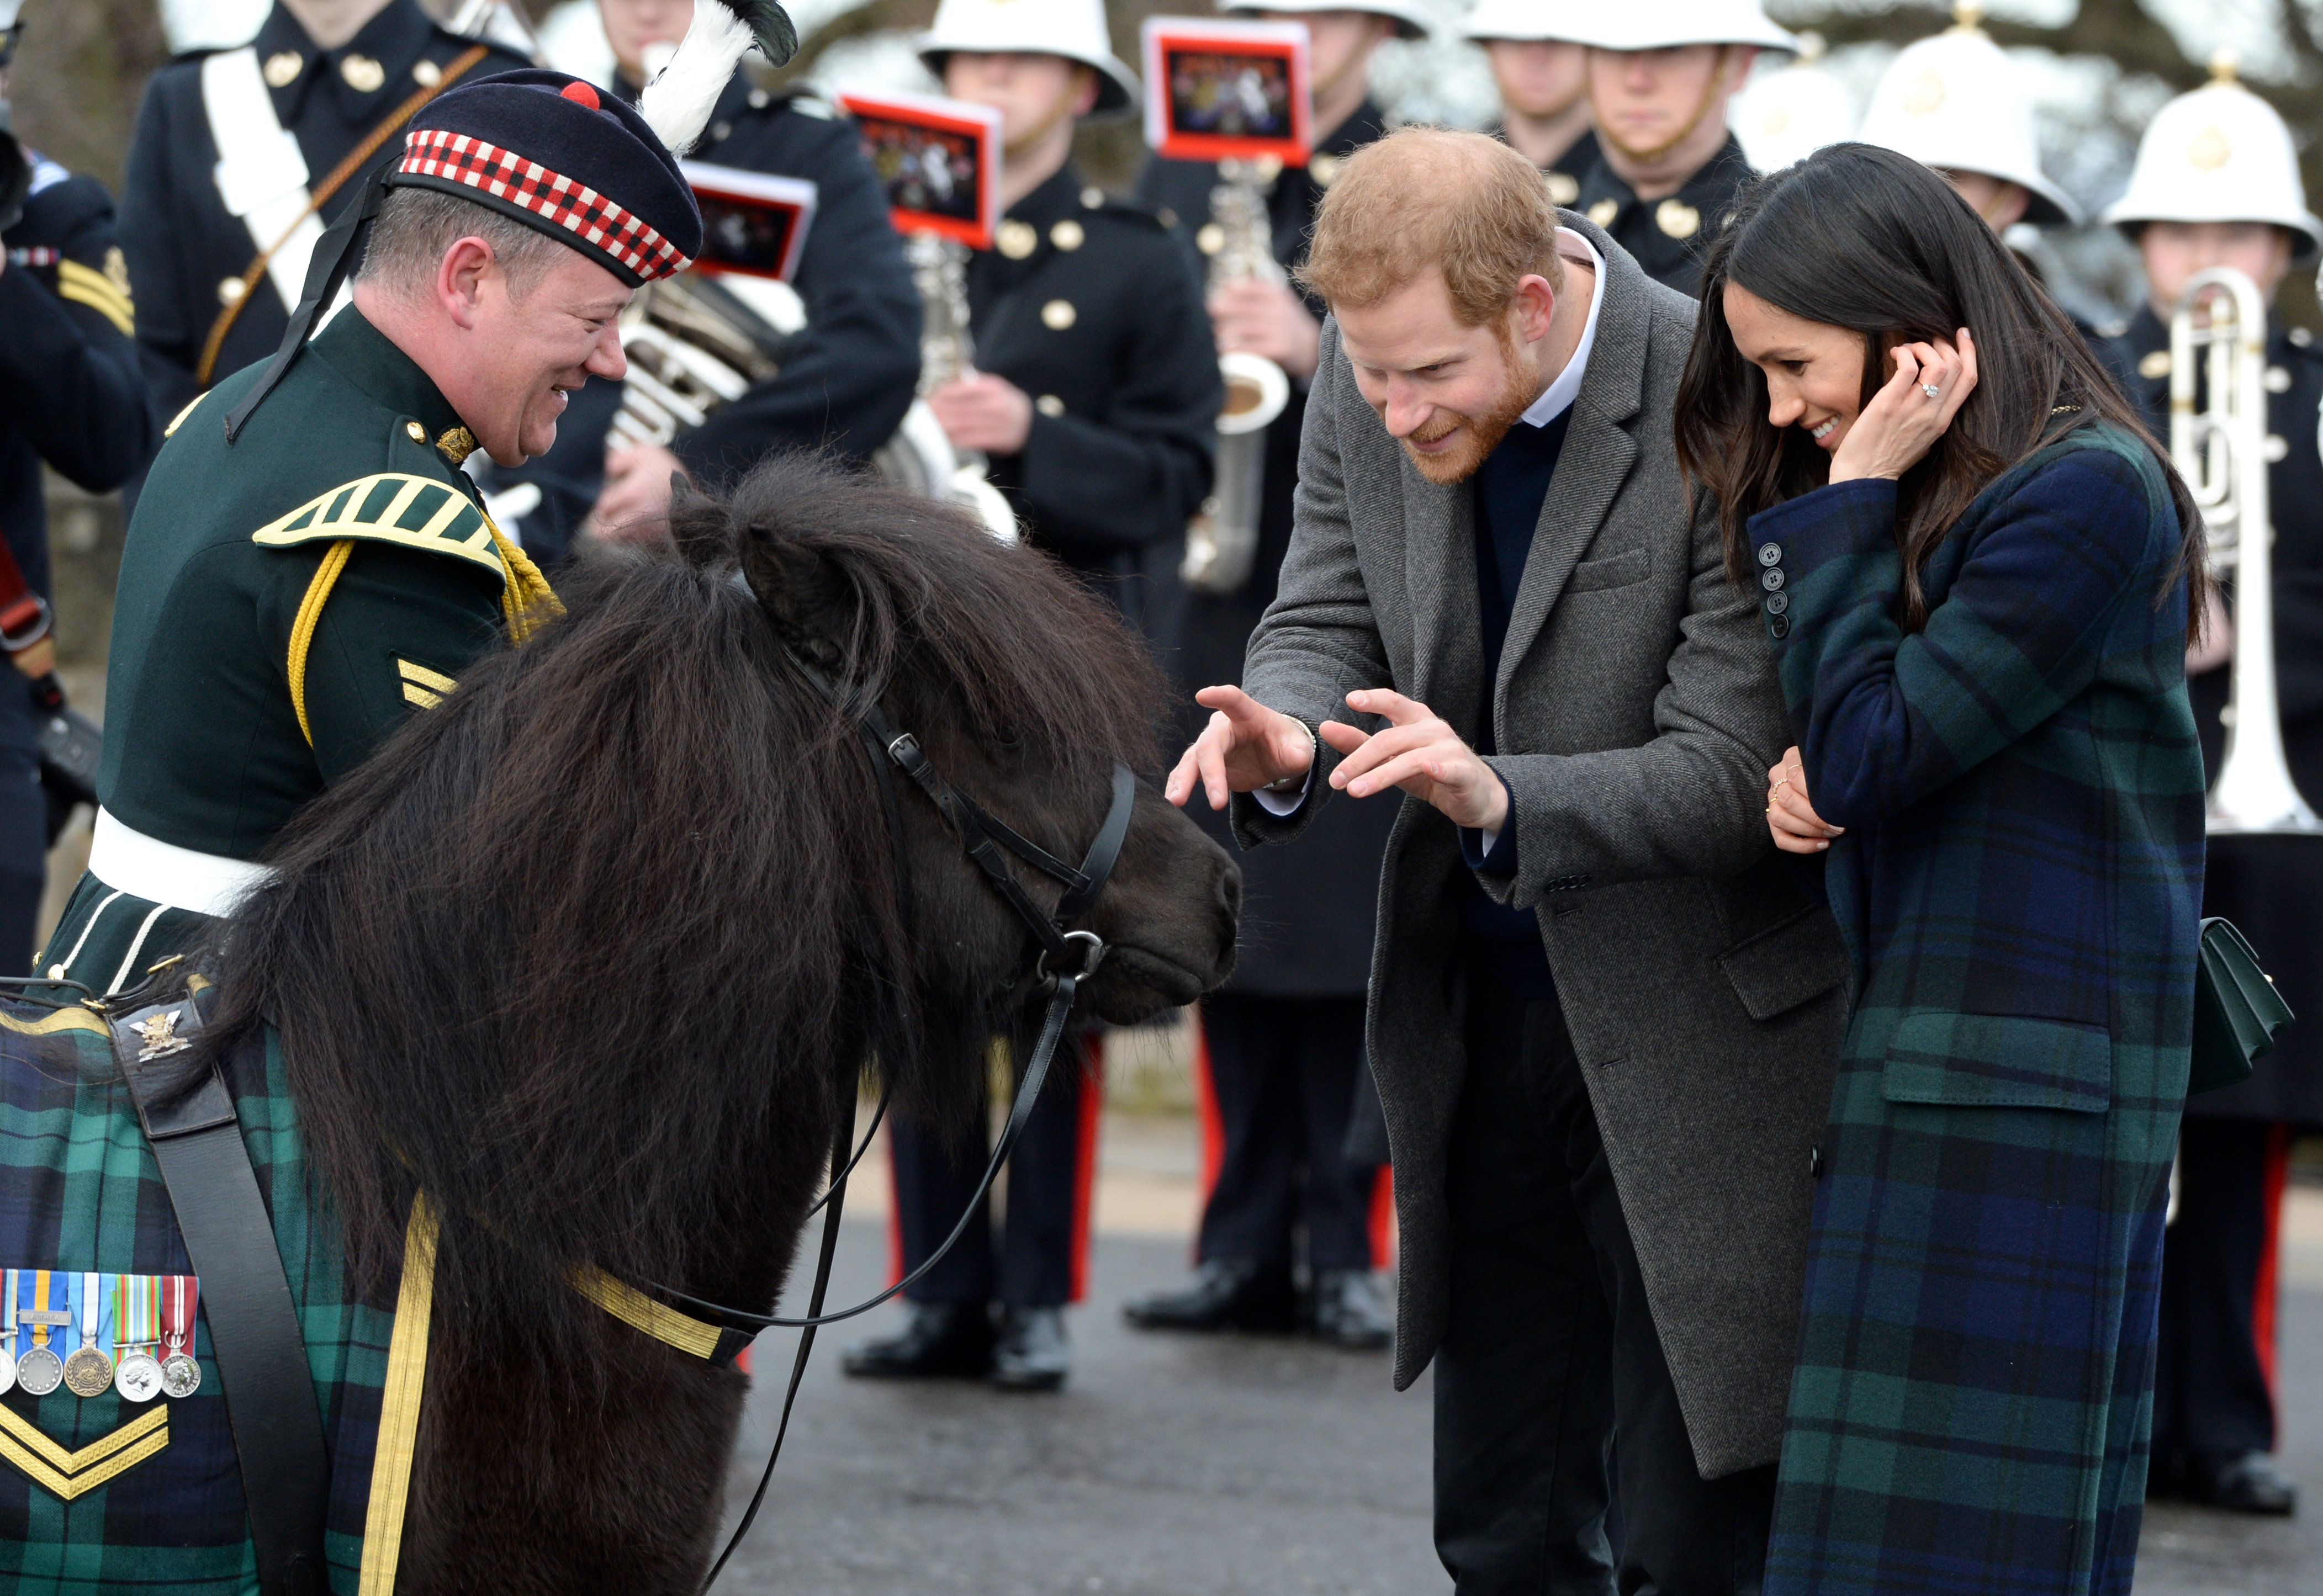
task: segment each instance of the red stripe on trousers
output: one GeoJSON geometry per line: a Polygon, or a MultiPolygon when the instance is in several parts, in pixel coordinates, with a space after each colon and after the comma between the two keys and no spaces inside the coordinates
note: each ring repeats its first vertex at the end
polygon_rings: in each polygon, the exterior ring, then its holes
{"type": "Polygon", "coordinates": [[[2279,1257],[2282,1221],[2291,1150],[2291,1126],[2280,1122],[2270,1127],[2264,1157],[2263,1181],[2265,1234],[2254,1290],[2251,1316],[2256,1355],[2272,1399],[2275,1390],[2279,1257]]]}
{"type": "Polygon", "coordinates": [[[1393,1261],[1396,1237],[1395,1213],[1391,1168],[1382,1165],[1377,1168],[1373,1189],[1369,1225],[1373,1268],[1385,1270],[1393,1261]]]}
{"type": "MultiPolygon", "coordinates": [[[[1197,1004],[1191,1014],[1192,1060],[1191,1073],[1200,1142],[1200,1212],[1206,1213],[1222,1169],[1225,1133],[1216,1096],[1202,1007],[1197,1004]]],[[[1199,1261],[1199,1220],[1198,1216],[1197,1234],[1189,1246],[1197,1264],[1199,1261]]]]}
{"type": "Polygon", "coordinates": [[[1080,1085],[1076,1143],[1069,1301],[1076,1304],[1085,1300],[1092,1213],[1092,1200],[1104,1093],[1104,1059],[1102,1032],[1090,1032],[1082,1039],[1080,1052],[1084,1072],[1080,1085]]]}

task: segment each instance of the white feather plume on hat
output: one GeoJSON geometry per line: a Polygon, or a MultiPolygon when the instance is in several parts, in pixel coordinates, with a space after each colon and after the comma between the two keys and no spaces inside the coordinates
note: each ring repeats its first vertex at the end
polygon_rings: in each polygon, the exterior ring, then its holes
{"type": "Polygon", "coordinates": [[[798,47],[794,30],[785,10],[772,0],[697,0],[692,23],[674,55],[641,92],[638,108],[642,117],[672,154],[684,155],[698,139],[742,57],[755,43],[775,66],[788,61],[798,47]]]}

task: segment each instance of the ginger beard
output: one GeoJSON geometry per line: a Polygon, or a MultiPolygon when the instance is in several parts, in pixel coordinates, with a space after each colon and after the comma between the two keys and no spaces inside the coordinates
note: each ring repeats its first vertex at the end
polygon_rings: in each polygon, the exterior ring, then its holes
{"type": "Polygon", "coordinates": [[[1539,395],[1538,375],[1519,358],[1512,337],[1505,327],[1496,329],[1501,355],[1502,386],[1489,408],[1473,416],[1441,408],[1401,441],[1407,456],[1424,478],[1439,486],[1455,485],[1473,476],[1539,395]],[[1445,450],[1427,453],[1414,445],[1438,443],[1455,433],[1463,433],[1458,442],[1445,450]]]}

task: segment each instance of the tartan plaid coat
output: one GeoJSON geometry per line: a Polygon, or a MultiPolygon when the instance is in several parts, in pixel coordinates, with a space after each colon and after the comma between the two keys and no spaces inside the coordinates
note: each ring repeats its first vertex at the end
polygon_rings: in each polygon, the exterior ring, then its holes
{"type": "MultiPolygon", "coordinates": [[[[0,1398],[0,1580],[14,1596],[78,1596],[161,1591],[232,1596],[258,1590],[235,1448],[206,1324],[197,1315],[194,1344],[204,1378],[192,1398],[132,1404],[111,1391],[83,1401],[63,1386],[40,1399],[14,1388],[0,1398]],[[165,1444],[124,1467],[158,1433],[165,1444]],[[147,1426],[130,1447],[118,1439],[131,1426],[147,1426]]],[[[0,1257],[6,1266],[161,1274],[192,1272],[166,1190],[115,1065],[103,1023],[86,1012],[0,1000],[0,1257]]],[[[277,1047],[230,1054],[225,1070],[301,1323],[333,1471],[324,1545],[330,1591],[356,1596],[363,1569],[372,1463],[395,1312],[350,1298],[336,1224],[310,1176],[277,1047]]]]}
{"type": "Polygon", "coordinates": [[[2120,429],[2089,423],[2011,468],[1973,502],[1925,567],[1926,625],[1903,631],[1895,483],[1858,480],[1808,493],[1752,518],[1768,621],[1815,808],[1847,831],[1828,854],[1827,889],[1856,967],[1859,997],[1841,1067],[1814,1209],[1799,1358],[1790,1395],[1766,1591],[1784,1596],[2127,1592],[2144,1499],[2166,1179],[2187,1077],[2204,847],[2203,769],[2184,685],[2180,525],[2153,452],[2120,429]]]}

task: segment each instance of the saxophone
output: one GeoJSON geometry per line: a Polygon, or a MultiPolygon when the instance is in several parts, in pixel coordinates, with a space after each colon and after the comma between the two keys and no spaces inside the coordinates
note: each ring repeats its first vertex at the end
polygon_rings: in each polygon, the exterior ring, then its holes
{"type": "MultiPolygon", "coordinates": [[[[1285,409],[1290,390],[1287,375],[1277,363],[1253,353],[1235,351],[1219,356],[1225,397],[1215,425],[1217,434],[1214,490],[1189,525],[1180,577],[1189,588],[1214,595],[1232,594],[1248,582],[1256,552],[1265,457],[1265,428],[1285,409]]],[[[1219,183],[1211,193],[1210,254],[1209,287],[1251,279],[1284,283],[1288,276],[1274,257],[1267,197],[1281,169],[1280,161],[1229,159],[1218,162],[1219,183]]]]}
{"type": "Polygon", "coordinates": [[[895,436],[872,457],[878,472],[928,497],[948,500],[971,509],[992,535],[1007,543],[1018,541],[1018,527],[1013,509],[988,479],[988,463],[980,452],[955,449],[925,400],[929,392],[973,371],[973,350],[965,285],[966,247],[923,230],[906,239],[906,252],[924,308],[918,394],[895,436]]]}
{"type": "Polygon", "coordinates": [[[2253,833],[2323,835],[2323,826],[2295,787],[2285,754],[2279,714],[2273,629],[2267,411],[2264,301],[2253,280],[2230,267],[2198,272],[2179,299],[2171,322],[2171,453],[2205,519],[2211,571],[2236,573],[2227,741],[2208,800],[2208,831],[2214,836],[2253,833]],[[2206,408],[2197,410],[2197,371],[2207,388],[2206,408]]]}

